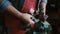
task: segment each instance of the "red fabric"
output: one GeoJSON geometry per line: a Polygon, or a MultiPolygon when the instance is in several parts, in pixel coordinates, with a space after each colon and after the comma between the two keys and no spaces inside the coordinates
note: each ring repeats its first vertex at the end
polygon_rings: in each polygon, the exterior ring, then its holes
{"type": "Polygon", "coordinates": [[[35,24],[31,24],[31,28],[34,28],[35,24]]]}
{"type": "MultiPolygon", "coordinates": [[[[16,33],[18,30],[18,26],[20,22],[21,21],[15,18],[15,17],[11,15],[7,12],[6,14],[5,12],[5,25],[8,29],[8,27],[12,28],[12,32],[10,33],[15,34],[16,34],[16,33]]],[[[9,34],[9,33],[8,32],[8,34],[9,34]]]]}
{"type": "Polygon", "coordinates": [[[31,8],[35,10],[36,8],[37,0],[25,0],[24,5],[22,9],[23,12],[25,12],[29,13],[29,11],[31,8]]]}
{"type": "Polygon", "coordinates": [[[24,34],[25,32],[25,30],[20,30],[24,27],[21,23],[23,22],[20,22],[20,20],[11,15],[7,12],[6,11],[5,18],[5,25],[8,29],[9,27],[12,28],[12,32],[6,32],[9,34],[24,34]],[[22,25],[22,26],[21,27],[21,25],[22,25]]]}

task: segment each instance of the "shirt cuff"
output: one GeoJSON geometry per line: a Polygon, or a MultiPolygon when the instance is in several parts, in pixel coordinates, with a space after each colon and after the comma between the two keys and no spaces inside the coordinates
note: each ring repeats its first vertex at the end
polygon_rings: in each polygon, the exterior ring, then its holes
{"type": "Polygon", "coordinates": [[[47,3],[47,0],[41,0],[41,2],[43,2],[47,3]]]}
{"type": "Polygon", "coordinates": [[[12,4],[7,0],[4,0],[1,4],[2,9],[4,10],[10,5],[12,4]]]}

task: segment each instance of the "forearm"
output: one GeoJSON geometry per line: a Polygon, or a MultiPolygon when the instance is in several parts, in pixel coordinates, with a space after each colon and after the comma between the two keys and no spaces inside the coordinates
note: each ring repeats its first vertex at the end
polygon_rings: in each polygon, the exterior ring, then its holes
{"type": "Polygon", "coordinates": [[[12,6],[11,2],[10,2],[7,0],[0,0],[0,7],[4,10],[8,10],[8,12],[9,12],[13,15],[19,18],[21,17],[22,13],[17,10],[17,9],[12,6]]]}
{"type": "Polygon", "coordinates": [[[41,4],[41,12],[45,14],[46,14],[46,4],[47,3],[43,2],[41,4]]]}
{"type": "Polygon", "coordinates": [[[5,9],[9,11],[8,12],[15,16],[19,18],[21,17],[22,13],[15,8],[11,5],[10,5],[5,9]]]}

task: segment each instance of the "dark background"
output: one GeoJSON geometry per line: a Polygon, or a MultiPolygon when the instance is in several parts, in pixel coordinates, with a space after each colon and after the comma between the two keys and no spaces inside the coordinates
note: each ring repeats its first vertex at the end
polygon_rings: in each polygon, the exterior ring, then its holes
{"type": "Polygon", "coordinates": [[[52,25],[53,30],[52,28],[52,34],[60,34],[60,0],[48,0],[47,9],[47,15],[50,17],[46,20],[52,25]]]}

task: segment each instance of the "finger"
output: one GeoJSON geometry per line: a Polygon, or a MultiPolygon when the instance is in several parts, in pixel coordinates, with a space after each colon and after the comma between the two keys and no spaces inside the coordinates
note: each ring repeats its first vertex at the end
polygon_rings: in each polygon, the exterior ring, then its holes
{"type": "Polygon", "coordinates": [[[35,22],[31,19],[29,19],[30,23],[30,24],[34,24],[35,22]]]}
{"type": "Polygon", "coordinates": [[[32,15],[26,13],[26,17],[28,14],[28,17],[32,17],[32,15]]]}

